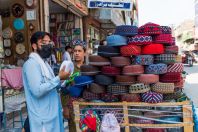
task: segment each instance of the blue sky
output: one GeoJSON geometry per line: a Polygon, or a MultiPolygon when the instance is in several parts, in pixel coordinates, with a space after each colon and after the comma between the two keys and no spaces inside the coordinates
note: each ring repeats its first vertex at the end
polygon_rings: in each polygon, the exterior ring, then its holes
{"type": "Polygon", "coordinates": [[[177,25],[187,19],[194,19],[195,9],[194,8],[194,0],[138,0],[139,19],[139,27],[147,22],[153,22],[162,25],[168,25],[172,24],[177,25]]]}

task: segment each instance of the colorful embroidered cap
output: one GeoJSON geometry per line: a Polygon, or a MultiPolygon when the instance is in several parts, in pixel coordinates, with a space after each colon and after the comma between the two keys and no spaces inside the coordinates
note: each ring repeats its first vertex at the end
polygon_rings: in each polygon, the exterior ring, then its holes
{"type": "Polygon", "coordinates": [[[106,39],[107,41],[107,45],[110,46],[120,46],[127,45],[127,38],[123,36],[117,35],[111,35],[106,37],[108,38],[106,39]]]}
{"type": "Polygon", "coordinates": [[[152,37],[147,35],[137,35],[133,37],[129,37],[128,40],[128,44],[141,45],[145,45],[153,43],[152,42],[152,37]]]}
{"type": "Polygon", "coordinates": [[[153,37],[153,42],[156,43],[169,44],[173,43],[172,42],[172,35],[170,34],[161,34],[153,37]]]}
{"type": "Polygon", "coordinates": [[[163,74],[167,72],[167,66],[168,65],[164,64],[160,63],[162,64],[153,64],[146,66],[145,71],[146,74],[163,74]]]}
{"type": "Polygon", "coordinates": [[[156,55],[155,58],[155,62],[158,63],[172,64],[176,62],[176,55],[174,54],[159,54],[161,55],[156,55]]]}
{"type": "Polygon", "coordinates": [[[80,71],[81,75],[87,75],[91,76],[96,75],[100,72],[99,68],[91,65],[83,65],[80,67],[80,71]]]}
{"type": "Polygon", "coordinates": [[[142,96],[142,101],[149,103],[159,103],[163,101],[163,94],[149,91],[150,92],[143,93],[142,96]]]}
{"type": "Polygon", "coordinates": [[[111,86],[110,84],[107,88],[107,92],[108,94],[112,94],[117,95],[124,94],[128,93],[128,87],[123,85],[113,84],[111,86]]]}
{"type": "Polygon", "coordinates": [[[89,56],[89,64],[92,65],[97,66],[101,66],[110,65],[110,63],[109,59],[105,58],[101,56],[94,55],[90,55],[92,56],[89,56]]]}
{"type": "Polygon", "coordinates": [[[114,81],[115,80],[111,77],[104,75],[96,75],[95,78],[95,83],[102,85],[111,85],[114,81]]]}
{"type": "Polygon", "coordinates": [[[144,72],[144,66],[140,65],[131,65],[123,67],[122,74],[125,75],[137,75],[145,73],[144,72]]]}
{"type": "Polygon", "coordinates": [[[162,82],[173,83],[181,81],[182,79],[181,73],[175,72],[171,72],[164,74],[160,76],[160,81],[162,82]]]}
{"type": "Polygon", "coordinates": [[[121,72],[120,68],[111,66],[103,66],[101,72],[102,70],[102,74],[112,76],[119,75],[121,72]]]}
{"type": "Polygon", "coordinates": [[[150,91],[150,86],[148,85],[146,85],[142,83],[138,83],[136,84],[132,84],[129,88],[129,93],[144,93],[150,91]]]}
{"type": "Polygon", "coordinates": [[[100,98],[100,94],[93,93],[89,91],[86,89],[83,91],[83,99],[90,100],[99,100],[100,98]]]}
{"type": "Polygon", "coordinates": [[[152,91],[159,93],[165,94],[174,93],[174,83],[163,83],[159,82],[155,84],[152,84],[151,87],[152,91]]]}
{"type": "Polygon", "coordinates": [[[119,56],[121,57],[111,57],[111,64],[114,66],[118,67],[122,67],[128,65],[132,64],[131,63],[131,59],[128,57],[123,57],[119,56]]]}
{"type": "Polygon", "coordinates": [[[148,55],[153,54],[163,54],[165,49],[164,50],[164,46],[161,44],[149,44],[151,45],[144,46],[142,49],[142,54],[148,55]]]}
{"type": "Polygon", "coordinates": [[[175,63],[170,65],[169,65],[167,69],[167,72],[179,72],[180,73],[184,71],[184,67],[183,63],[175,63]]]}
{"type": "Polygon", "coordinates": [[[148,35],[158,35],[162,33],[162,29],[161,29],[160,25],[154,23],[148,22],[150,23],[147,23],[138,28],[138,32],[139,34],[148,35]]]}
{"type": "Polygon", "coordinates": [[[90,76],[78,76],[74,78],[75,86],[85,86],[92,83],[94,81],[92,77],[90,76]]]}
{"type": "Polygon", "coordinates": [[[179,50],[178,46],[174,45],[170,46],[165,46],[165,53],[168,54],[178,54],[179,50]]]}
{"type": "Polygon", "coordinates": [[[105,57],[110,57],[119,56],[120,55],[120,51],[118,47],[108,46],[99,46],[98,49],[98,55],[105,57]]]}
{"type": "Polygon", "coordinates": [[[146,84],[150,84],[159,82],[159,75],[151,74],[142,74],[137,77],[137,82],[146,84]]]}
{"type": "Polygon", "coordinates": [[[135,64],[140,65],[148,65],[153,64],[154,60],[154,56],[152,55],[139,55],[135,57],[135,64]]]}
{"type": "Polygon", "coordinates": [[[125,45],[127,46],[122,46],[120,49],[121,55],[124,56],[140,55],[141,53],[141,47],[140,46],[132,45],[125,45]]]}
{"type": "Polygon", "coordinates": [[[137,26],[127,25],[120,25],[122,26],[117,26],[115,30],[115,34],[125,36],[133,36],[138,34],[138,27],[137,26]]]}
{"type": "Polygon", "coordinates": [[[162,34],[172,34],[172,30],[171,27],[167,26],[160,26],[161,30],[162,30],[162,34]]]}
{"type": "Polygon", "coordinates": [[[121,96],[121,101],[134,102],[141,102],[141,96],[138,94],[135,93],[131,94],[125,94],[121,96]]]}
{"type": "Polygon", "coordinates": [[[134,76],[118,75],[117,75],[115,80],[116,84],[125,85],[130,85],[135,83],[136,81],[136,77],[134,76]]]}

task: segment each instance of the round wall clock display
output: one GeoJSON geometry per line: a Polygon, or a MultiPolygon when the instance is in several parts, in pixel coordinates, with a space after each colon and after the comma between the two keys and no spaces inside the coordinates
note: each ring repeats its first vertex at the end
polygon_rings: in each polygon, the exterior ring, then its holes
{"type": "Polygon", "coordinates": [[[18,18],[14,20],[13,25],[16,30],[22,30],[26,27],[25,26],[23,19],[19,18],[18,18]]]}
{"type": "Polygon", "coordinates": [[[17,44],[16,47],[16,53],[20,55],[24,53],[25,51],[25,46],[22,44],[17,44]]]}
{"type": "Polygon", "coordinates": [[[21,5],[17,3],[13,5],[12,8],[12,13],[14,17],[21,17],[24,13],[24,7],[21,5]]]}
{"type": "Polygon", "coordinates": [[[25,4],[28,8],[32,9],[36,7],[35,6],[37,5],[38,0],[25,0],[25,4]]]}
{"type": "Polygon", "coordinates": [[[16,32],[14,35],[14,41],[17,43],[23,43],[24,41],[24,37],[23,33],[19,32],[16,32]]]}
{"type": "Polygon", "coordinates": [[[10,27],[5,28],[2,32],[2,36],[4,39],[8,39],[12,38],[13,34],[13,33],[10,27]]]}
{"type": "Polygon", "coordinates": [[[11,40],[9,39],[4,39],[3,43],[4,47],[11,47],[11,40]]]}
{"type": "Polygon", "coordinates": [[[11,56],[11,49],[5,49],[5,51],[4,52],[7,57],[11,56]]]}

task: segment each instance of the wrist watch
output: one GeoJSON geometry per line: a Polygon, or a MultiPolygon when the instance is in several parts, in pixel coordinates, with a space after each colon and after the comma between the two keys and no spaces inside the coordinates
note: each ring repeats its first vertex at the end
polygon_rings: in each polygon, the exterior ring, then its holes
{"type": "Polygon", "coordinates": [[[11,49],[5,49],[5,51],[4,51],[6,56],[8,57],[11,56],[11,49]]]}

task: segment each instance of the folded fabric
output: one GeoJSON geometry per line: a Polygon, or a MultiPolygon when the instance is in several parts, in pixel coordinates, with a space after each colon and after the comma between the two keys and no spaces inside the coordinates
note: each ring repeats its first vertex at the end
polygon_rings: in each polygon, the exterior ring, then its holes
{"type": "Polygon", "coordinates": [[[138,94],[132,93],[134,94],[125,94],[121,96],[121,101],[132,102],[141,102],[141,96],[138,94]]]}
{"type": "Polygon", "coordinates": [[[117,26],[115,30],[115,34],[125,36],[133,36],[138,34],[138,27],[137,26],[127,25],[120,25],[122,26],[117,26]]]}
{"type": "Polygon", "coordinates": [[[139,55],[135,57],[135,64],[140,65],[148,65],[153,64],[154,60],[154,56],[152,55],[139,55]]]}
{"type": "Polygon", "coordinates": [[[141,53],[141,47],[140,46],[132,45],[125,45],[127,46],[122,46],[120,49],[121,55],[124,56],[140,55],[141,53]]]}
{"type": "Polygon", "coordinates": [[[123,57],[119,56],[121,57],[111,57],[111,64],[114,66],[118,67],[122,67],[128,65],[132,64],[131,63],[131,59],[128,57],[123,57]]]}
{"type": "Polygon", "coordinates": [[[84,90],[83,93],[83,99],[90,100],[96,100],[100,99],[100,94],[93,93],[87,90],[84,90]]]}
{"type": "Polygon", "coordinates": [[[138,83],[136,84],[132,84],[129,88],[129,93],[144,93],[150,91],[150,86],[148,85],[146,85],[142,83],[138,83]]]}
{"type": "Polygon", "coordinates": [[[89,64],[92,65],[97,66],[101,66],[110,65],[110,63],[109,59],[108,59],[104,57],[95,55],[91,55],[90,57],[89,55],[89,64]]]}
{"type": "Polygon", "coordinates": [[[105,86],[97,84],[98,83],[92,83],[89,88],[89,91],[93,93],[100,94],[105,93],[105,86]]]}
{"type": "Polygon", "coordinates": [[[182,97],[183,93],[181,89],[176,89],[175,88],[174,93],[170,94],[164,94],[164,100],[168,100],[167,101],[174,99],[176,100],[182,97]]]}
{"type": "Polygon", "coordinates": [[[81,75],[90,75],[91,76],[96,75],[100,72],[99,68],[91,65],[83,65],[80,67],[80,71],[81,75]]]}
{"type": "Polygon", "coordinates": [[[84,88],[75,86],[72,86],[68,88],[68,90],[71,96],[74,97],[79,97],[81,94],[84,88]]]}
{"type": "Polygon", "coordinates": [[[161,34],[153,37],[153,42],[156,43],[169,44],[173,43],[172,42],[172,35],[170,34],[161,34]]]}
{"type": "Polygon", "coordinates": [[[178,54],[179,50],[178,46],[174,45],[170,46],[165,46],[165,53],[168,54],[178,54]]]}
{"type": "Polygon", "coordinates": [[[161,82],[165,82],[172,83],[181,81],[182,79],[181,73],[175,72],[170,72],[165,74],[164,74],[160,76],[160,80],[161,82]]]}
{"type": "Polygon", "coordinates": [[[171,27],[167,26],[160,26],[161,30],[162,30],[162,34],[172,34],[172,30],[171,27]]]}
{"type": "Polygon", "coordinates": [[[161,44],[149,44],[151,45],[144,46],[142,49],[142,54],[149,54],[147,55],[154,54],[163,54],[165,49],[164,50],[164,46],[161,44]]]}
{"type": "Polygon", "coordinates": [[[165,64],[159,63],[161,64],[153,64],[146,66],[145,71],[146,74],[163,74],[167,72],[167,65],[165,64]]]}
{"type": "Polygon", "coordinates": [[[149,91],[150,92],[143,93],[142,96],[142,100],[143,102],[152,103],[159,103],[163,101],[163,94],[149,91]]]}
{"type": "Polygon", "coordinates": [[[139,34],[150,35],[158,35],[162,33],[162,29],[161,29],[160,25],[154,23],[148,22],[150,23],[147,23],[138,28],[138,32],[139,34]]]}
{"type": "Polygon", "coordinates": [[[105,57],[110,57],[119,56],[120,54],[120,49],[118,47],[108,46],[99,46],[98,49],[98,55],[105,57]]]}
{"type": "Polygon", "coordinates": [[[110,85],[114,82],[113,78],[105,75],[96,75],[95,77],[95,81],[97,84],[104,85],[110,85]]]}
{"type": "Polygon", "coordinates": [[[128,44],[141,45],[151,44],[152,42],[152,37],[147,35],[137,35],[133,37],[129,37],[128,40],[128,44]]]}
{"type": "Polygon", "coordinates": [[[122,85],[130,85],[136,82],[136,77],[134,76],[118,75],[117,74],[115,81],[116,79],[115,83],[122,85]]]}
{"type": "Polygon", "coordinates": [[[184,67],[183,63],[175,63],[170,65],[169,65],[167,69],[167,72],[179,72],[180,73],[184,71],[184,67]]]}
{"type": "Polygon", "coordinates": [[[92,77],[90,76],[78,76],[74,78],[75,86],[84,86],[90,84],[94,81],[92,77]]]}
{"type": "Polygon", "coordinates": [[[159,82],[159,75],[151,74],[142,74],[137,77],[137,82],[146,84],[150,84],[159,82]]]}
{"type": "Polygon", "coordinates": [[[174,87],[175,89],[174,84],[175,83],[163,83],[159,82],[155,84],[152,84],[151,87],[152,91],[164,94],[173,93],[174,93],[174,87]]]}
{"type": "Polygon", "coordinates": [[[106,39],[107,41],[107,45],[110,46],[120,46],[127,45],[127,38],[123,36],[117,35],[111,35],[106,37],[108,38],[106,39]]]}
{"type": "Polygon", "coordinates": [[[111,66],[103,66],[101,70],[104,75],[115,76],[115,75],[119,75],[121,72],[120,68],[111,66]]]}
{"type": "Polygon", "coordinates": [[[107,88],[107,93],[117,95],[124,94],[128,93],[128,87],[123,85],[113,84],[111,86],[110,84],[107,88]]]}
{"type": "Polygon", "coordinates": [[[174,54],[159,54],[161,55],[156,55],[155,58],[155,62],[158,63],[172,64],[176,62],[176,55],[174,54]]]}
{"type": "Polygon", "coordinates": [[[144,66],[140,65],[131,65],[123,67],[122,74],[125,75],[137,75],[145,73],[144,72],[144,66]]]}

